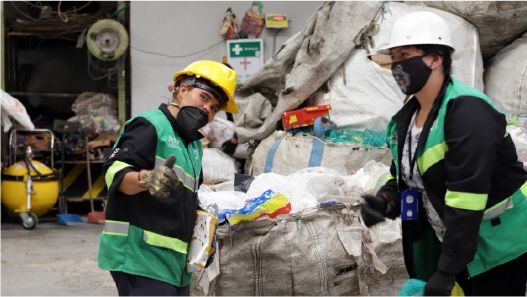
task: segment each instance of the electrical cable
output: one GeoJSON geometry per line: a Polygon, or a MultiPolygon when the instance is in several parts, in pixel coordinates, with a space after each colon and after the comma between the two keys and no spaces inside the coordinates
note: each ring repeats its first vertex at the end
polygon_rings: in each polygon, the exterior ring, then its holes
{"type": "Polygon", "coordinates": [[[225,40],[223,40],[207,48],[191,54],[179,56],[172,56],[144,50],[140,49],[131,46],[129,47],[135,50],[149,54],[167,57],[170,58],[183,58],[193,56],[211,49],[215,47],[220,44],[225,43],[225,40]]]}
{"type": "Polygon", "coordinates": [[[22,11],[15,5],[14,1],[10,1],[14,8],[20,13],[27,18],[31,20],[35,20],[36,19],[28,15],[22,11]]]}
{"type": "Polygon", "coordinates": [[[42,10],[42,5],[40,5],[34,4],[28,1],[24,0],[16,0],[19,1],[28,5],[30,5],[39,9],[42,10]]]}
{"type": "Polygon", "coordinates": [[[59,17],[61,18],[63,22],[68,22],[68,19],[67,15],[64,15],[64,17],[62,16],[60,8],[61,7],[62,1],[59,1],[59,3],[57,9],[59,17]]]}
{"type": "Polygon", "coordinates": [[[68,12],[69,14],[71,10],[72,11],[74,12],[69,16],[75,18],[77,14],[77,12],[88,6],[93,1],[87,1],[89,2],[82,6],[78,9],[74,6],[73,6],[68,9],[63,13],[62,13],[60,9],[62,2],[63,1],[59,1],[58,8],[57,6],[57,11],[59,16],[63,22],[67,22],[69,21],[68,12]]]}
{"type": "Polygon", "coordinates": [[[97,58],[97,63],[93,62],[92,56],[89,51],[87,51],[88,59],[88,73],[90,77],[94,80],[99,80],[103,79],[107,77],[108,79],[107,83],[110,88],[114,89],[118,88],[118,83],[119,79],[118,75],[126,59],[127,51],[118,59],[113,67],[107,68],[103,68],[99,67],[99,61],[97,58]],[[98,77],[94,76],[91,71],[91,66],[96,70],[98,77]],[[117,78],[113,80],[113,75],[117,74],[117,78]],[[111,82],[117,82],[117,85],[112,85],[111,82]]]}

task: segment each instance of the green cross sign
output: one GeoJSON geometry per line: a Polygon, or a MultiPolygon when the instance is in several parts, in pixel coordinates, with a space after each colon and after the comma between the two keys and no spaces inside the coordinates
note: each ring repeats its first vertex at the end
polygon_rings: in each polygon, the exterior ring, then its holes
{"type": "Polygon", "coordinates": [[[259,57],[261,54],[261,46],[260,42],[242,42],[238,43],[234,42],[229,44],[229,49],[231,57],[259,57]]]}

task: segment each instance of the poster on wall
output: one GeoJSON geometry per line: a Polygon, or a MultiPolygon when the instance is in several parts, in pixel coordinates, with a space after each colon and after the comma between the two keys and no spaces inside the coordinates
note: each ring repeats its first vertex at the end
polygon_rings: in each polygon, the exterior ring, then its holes
{"type": "Polygon", "coordinates": [[[263,43],[263,39],[244,39],[240,40],[227,40],[227,61],[238,74],[238,81],[243,81],[255,73],[262,67],[264,62],[263,43]]]}

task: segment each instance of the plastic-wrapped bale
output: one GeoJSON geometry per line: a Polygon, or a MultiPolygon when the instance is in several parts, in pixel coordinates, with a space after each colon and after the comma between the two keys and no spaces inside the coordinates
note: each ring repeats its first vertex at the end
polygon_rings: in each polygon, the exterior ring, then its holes
{"type": "Polygon", "coordinates": [[[481,49],[484,60],[490,58],[498,51],[511,43],[527,30],[527,1],[414,1],[409,1],[405,3],[412,5],[418,5],[431,7],[450,12],[464,18],[469,22],[476,26],[480,34],[480,41],[481,49]]]}
{"type": "MultiPolygon", "coordinates": [[[[300,135],[293,136],[289,133],[281,131],[276,131],[270,136],[262,141],[256,149],[253,155],[249,158],[251,163],[249,167],[248,174],[255,176],[265,172],[272,172],[284,175],[288,175],[301,169],[309,167],[312,158],[313,146],[314,141],[320,142],[321,140],[309,135],[304,136],[300,135]]],[[[345,175],[356,172],[366,164],[369,160],[375,160],[390,166],[392,158],[388,147],[371,147],[367,148],[361,147],[356,143],[334,143],[325,139],[324,144],[324,149],[321,157],[320,164],[316,165],[334,169],[345,175]]]]}
{"type": "Polygon", "coordinates": [[[527,32],[523,37],[518,39],[508,46],[499,51],[494,57],[489,60],[484,77],[485,81],[485,92],[493,101],[501,111],[511,114],[520,114],[524,116],[527,114],[527,32]]]}
{"type": "MultiPolygon", "coordinates": [[[[475,26],[461,17],[452,13],[438,9],[393,2],[389,2],[385,14],[384,12],[382,22],[378,20],[380,24],[379,32],[373,36],[374,47],[369,46],[369,50],[374,50],[384,46],[389,43],[392,28],[398,19],[408,13],[416,11],[428,11],[436,14],[443,18],[449,26],[452,33],[452,41],[456,51],[454,54],[452,64],[452,75],[459,80],[482,91],[484,90],[483,79],[483,64],[478,31],[475,26]]],[[[456,5],[461,2],[455,1],[456,5]]],[[[357,80],[352,82],[356,84],[357,80]]]]}
{"type": "MultiPolygon", "coordinates": [[[[407,275],[403,260],[400,230],[400,221],[392,221],[378,225],[370,230],[361,225],[358,212],[360,207],[341,204],[333,204],[320,207],[307,209],[300,213],[279,216],[276,220],[266,219],[255,221],[246,221],[232,227],[227,224],[218,228],[219,260],[220,273],[209,285],[208,294],[215,288],[214,295],[243,295],[247,296],[278,295],[326,295],[335,296],[396,295],[407,279],[407,275]]],[[[198,286],[194,284],[193,289],[196,294],[200,293],[198,286]]],[[[195,279],[197,283],[203,275],[197,275],[195,279]]]]}

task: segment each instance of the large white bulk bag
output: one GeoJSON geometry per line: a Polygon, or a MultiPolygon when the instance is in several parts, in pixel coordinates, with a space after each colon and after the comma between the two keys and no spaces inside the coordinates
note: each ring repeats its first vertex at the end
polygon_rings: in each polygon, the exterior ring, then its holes
{"type": "Polygon", "coordinates": [[[314,141],[320,142],[324,141],[324,148],[320,166],[337,170],[341,175],[351,174],[362,168],[368,161],[373,160],[384,163],[386,165],[390,165],[392,160],[390,151],[387,147],[377,148],[378,147],[366,148],[361,147],[356,143],[333,143],[328,140],[321,140],[310,135],[303,136],[298,134],[294,136],[290,133],[282,131],[275,131],[272,135],[262,141],[256,149],[251,158],[251,162],[247,174],[255,176],[265,172],[272,172],[283,175],[289,175],[301,169],[309,167],[314,141]],[[264,170],[267,163],[270,171],[264,170]]]}
{"type": "Polygon", "coordinates": [[[508,46],[500,50],[494,57],[490,59],[486,68],[485,77],[485,92],[493,101],[501,111],[511,114],[516,114],[527,115],[527,33],[523,37],[518,39],[508,46]]]}
{"type": "Polygon", "coordinates": [[[203,182],[209,184],[222,182],[227,181],[234,181],[234,173],[238,173],[235,159],[221,151],[220,149],[212,148],[203,148],[202,168],[203,174],[203,182]]]}
{"type": "Polygon", "coordinates": [[[398,19],[410,12],[419,11],[428,11],[436,14],[443,18],[449,26],[452,34],[452,41],[456,51],[453,57],[452,70],[452,75],[457,79],[482,91],[484,90],[483,79],[483,64],[479,41],[479,35],[476,27],[464,19],[456,15],[449,12],[433,8],[417,6],[394,2],[389,2],[386,11],[383,15],[377,22],[380,23],[379,32],[373,38],[375,48],[368,47],[372,50],[382,47],[389,43],[392,28],[398,19]]]}
{"type": "Polygon", "coordinates": [[[407,4],[414,5],[419,5],[432,7],[453,13],[465,19],[472,24],[478,29],[482,54],[485,61],[493,56],[498,51],[511,43],[527,30],[527,1],[414,1],[408,1],[407,4]]]}
{"type": "Polygon", "coordinates": [[[387,125],[392,116],[402,107],[405,96],[397,85],[390,71],[381,67],[376,63],[368,59],[366,50],[358,49],[354,49],[346,61],[335,73],[329,81],[330,91],[322,96],[317,97],[316,105],[330,104],[332,107],[330,114],[331,120],[337,125],[337,129],[349,129],[360,130],[369,129],[375,131],[385,131],[387,125]]]}

